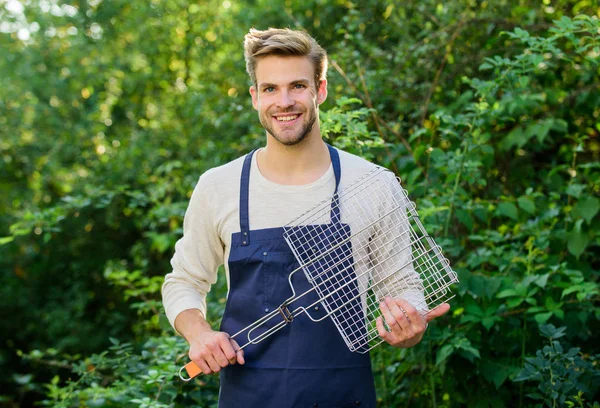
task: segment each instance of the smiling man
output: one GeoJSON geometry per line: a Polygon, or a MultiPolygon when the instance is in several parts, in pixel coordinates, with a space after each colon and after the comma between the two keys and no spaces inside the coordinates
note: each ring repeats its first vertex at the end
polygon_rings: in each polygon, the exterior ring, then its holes
{"type": "MultiPolygon", "coordinates": [[[[253,105],[266,132],[266,146],[225,165],[210,170],[201,176],[192,196],[184,221],[184,235],[177,243],[172,261],[173,271],[166,276],[163,288],[163,300],[169,320],[190,345],[189,355],[204,374],[221,373],[220,408],[249,407],[376,407],[376,400],[369,354],[351,353],[330,319],[315,324],[302,314],[274,335],[242,350],[230,336],[274,310],[292,294],[288,281],[288,274],[298,266],[282,235],[282,226],[372,169],[374,165],[358,157],[331,147],[322,141],[318,114],[319,106],[327,97],[327,55],[314,39],[304,32],[286,29],[252,30],[245,37],[245,54],[247,70],[253,84],[250,89],[253,105]],[[217,269],[224,264],[229,289],[226,308],[220,329],[215,331],[206,321],[206,295],[217,278],[217,269]]],[[[382,303],[381,310],[389,331],[378,321],[379,336],[394,347],[412,347],[422,339],[427,322],[446,313],[450,305],[444,304],[430,312],[424,320],[408,299],[392,299],[388,297],[382,303]]]]}

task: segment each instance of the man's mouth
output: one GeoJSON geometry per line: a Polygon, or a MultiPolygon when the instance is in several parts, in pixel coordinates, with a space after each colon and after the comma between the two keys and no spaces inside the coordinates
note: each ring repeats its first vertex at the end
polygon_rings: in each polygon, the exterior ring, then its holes
{"type": "Polygon", "coordinates": [[[292,115],[282,116],[275,117],[276,120],[281,123],[286,123],[291,122],[297,119],[300,115],[301,114],[296,114],[292,115]]]}

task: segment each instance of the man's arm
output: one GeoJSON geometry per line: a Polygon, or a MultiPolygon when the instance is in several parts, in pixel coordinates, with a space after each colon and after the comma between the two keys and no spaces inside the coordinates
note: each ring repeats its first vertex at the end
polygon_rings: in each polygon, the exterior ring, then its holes
{"type": "Polygon", "coordinates": [[[217,372],[231,361],[243,363],[243,353],[234,353],[238,348],[235,342],[230,341],[228,334],[212,330],[206,319],[206,296],[217,279],[217,268],[223,263],[224,249],[217,230],[213,200],[217,196],[214,191],[214,182],[207,171],[200,179],[193,193],[184,219],[183,236],[175,246],[175,253],[171,261],[173,269],[171,273],[167,274],[162,288],[163,302],[168,319],[177,332],[187,340],[190,346],[189,356],[200,368],[206,374],[217,372]]]}
{"type": "Polygon", "coordinates": [[[393,200],[382,200],[381,214],[387,214],[392,210],[388,205],[399,204],[400,208],[391,215],[385,217],[377,224],[378,230],[375,248],[372,248],[373,278],[380,283],[374,286],[374,294],[381,300],[379,306],[382,317],[378,318],[376,322],[378,332],[382,339],[392,346],[404,348],[411,347],[420,342],[427,326],[428,322],[448,312],[450,308],[449,304],[444,303],[430,311],[427,303],[429,284],[423,281],[416,268],[417,264],[423,260],[413,260],[413,244],[414,235],[408,213],[411,203],[407,200],[394,174],[385,172],[382,181],[392,186],[388,192],[393,200]],[[389,333],[384,326],[384,320],[389,328],[389,333]]]}
{"type": "Polygon", "coordinates": [[[199,309],[188,309],[179,313],[175,321],[175,329],[186,339],[190,346],[189,357],[193,361],[198,365],[204,374],[209,374],[218,372],[223,368],[230,364],[244,364],[243,350],[239,350],[239,345],[226,333],[213,330],[202,314],[199,309]]]}

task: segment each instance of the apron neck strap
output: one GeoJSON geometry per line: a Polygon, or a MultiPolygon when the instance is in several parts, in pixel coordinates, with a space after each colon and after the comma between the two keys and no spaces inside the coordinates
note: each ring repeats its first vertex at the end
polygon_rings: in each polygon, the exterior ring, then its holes
{"type": "Polygon", "coordinates": [[[242,236],[242,246],[245,246],[249,244],[249,212],[248,208],[249,194],[249,181],[252,159],[253,155],[257,149],[255,149],[246,155],[243,165],[241,177],[240,192],[239,218],[240,220],[240,229],[242,236]]]}
{"type": "Polygon", "coordinates": [[[330,145],[328,143],[327,146],[329,151],[335,177],[335,189],[334,194],[331,205],[330,219],[333,224],[340,224],[341,218],[339,204],[338,187],[340,182],[341,176],[341,168],[339,154],[337,150],[330,145]]]}
{"type": "MultiPolygon", "coordinates": [[[[249,208],[248,204],[249,198],[249,183],[252,160],[253,155],[257,149],[255,149],[247,154],[244,160],[241,177],[240,188],[240,202],[239,209],[240,229],[242,236],[242,245],[245,246],[249,244],[250,233],[249,218],[249,208]]],[[[339,155],[337,150],[328,144],[327,144],[333,168],[335,179],[335,187],[334,196],[332,200],[331,215],[331,222],[336,224],[340,222],[339,198],[337,192],[341,177],[341,168],[339,155]]]]}

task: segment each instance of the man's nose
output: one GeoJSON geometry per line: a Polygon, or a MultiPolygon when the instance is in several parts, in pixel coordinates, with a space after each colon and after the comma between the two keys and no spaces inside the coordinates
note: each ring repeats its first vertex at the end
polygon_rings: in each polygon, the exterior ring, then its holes
{"type": "Polygon", "coordinates": [[[284,89],[279,94],[279,99],[278,97],[277,103],[278,107],[283,108],[287,108],[291,106],[295,103],[293,99],[288,91],[284,89]]]}

